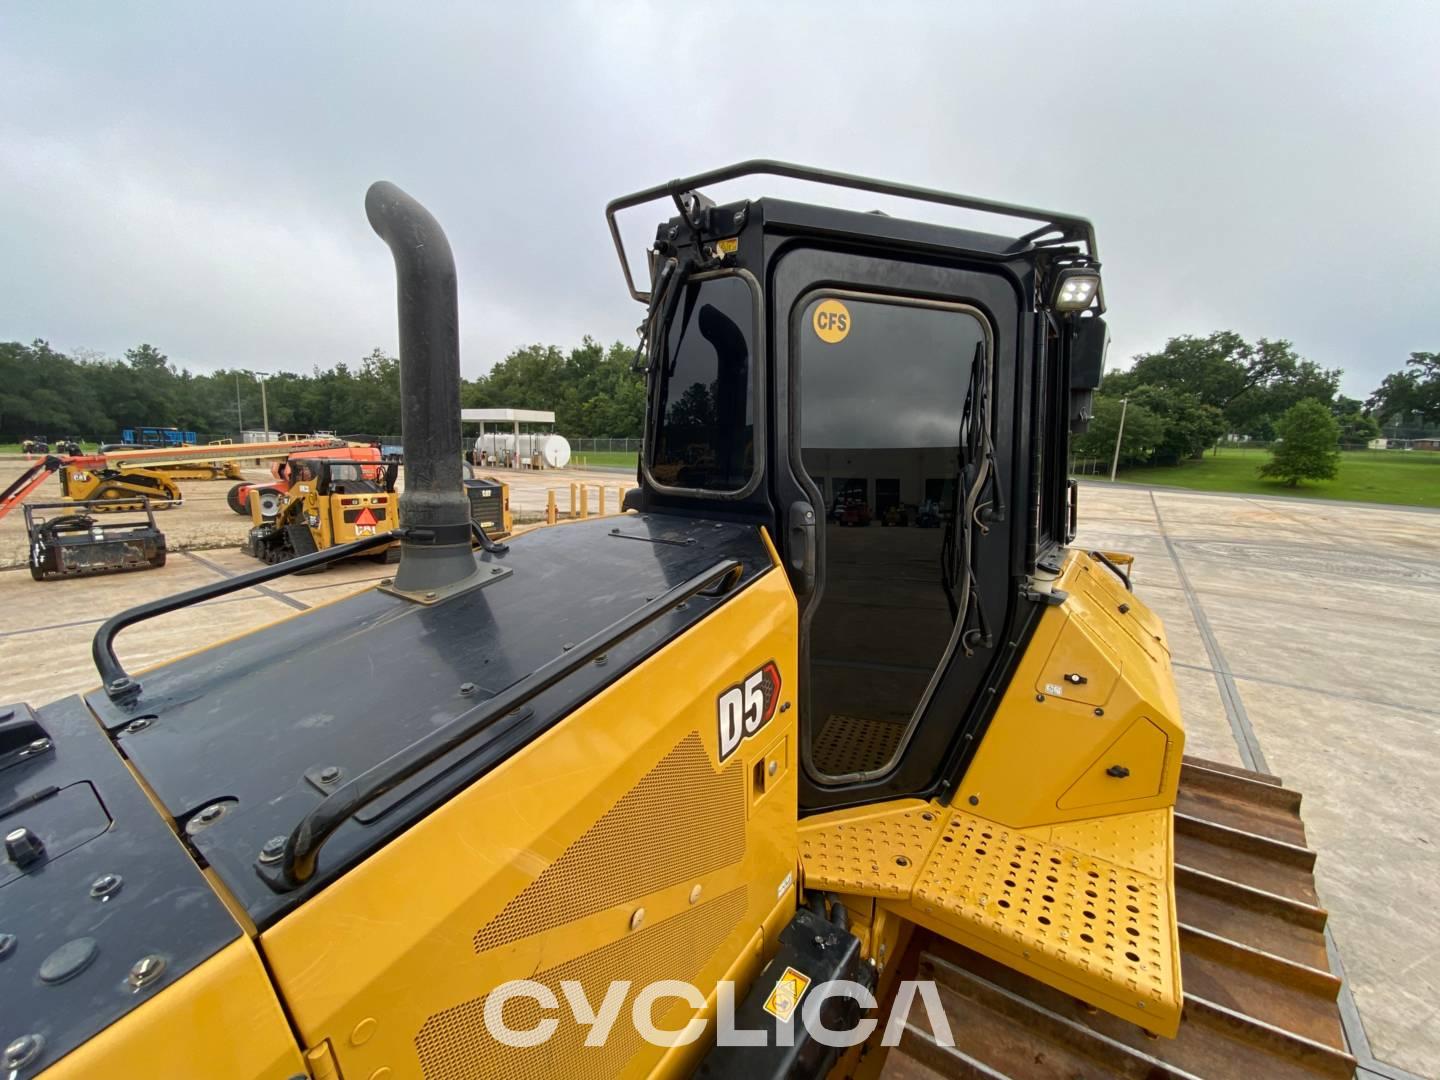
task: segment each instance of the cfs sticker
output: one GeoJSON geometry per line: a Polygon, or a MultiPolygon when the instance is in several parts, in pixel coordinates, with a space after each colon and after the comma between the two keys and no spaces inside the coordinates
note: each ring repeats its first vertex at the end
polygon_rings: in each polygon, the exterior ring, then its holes
{"type": "Polygon", "coordinates": [[[785,1024],[790,1021],[811,981],[809,977],[793,968],[787,966],[770,993],[762,1008],[785,1024]]]}
{"type": "Polygon", "coordinates": [[[782,684],[777,664],[772,660],[720,694],[717,701],[719,758],[722,763],[737,749],[743,740],[756,734],[773,718],[782,684]]]}
{"type": "Polygon", "coordinates": [[[851,325],[851,315],[844,303],[834,299],[828,299],[821,302],[815,309],[812,318],[812,324],[815,332],[822,341],[833,344],[841,341],[848,335],[851,325]]]}

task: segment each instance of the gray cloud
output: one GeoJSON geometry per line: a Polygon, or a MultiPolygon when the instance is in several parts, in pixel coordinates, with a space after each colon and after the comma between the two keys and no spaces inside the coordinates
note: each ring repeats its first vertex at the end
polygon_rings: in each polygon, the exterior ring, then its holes
{"type": "MultiPolygon", "coordinates": [[[[1411,350],[1440,348],[1431,313],[1440,258],[1440,207],[1431,190],[1440,168],[1440,81],[1433,77],[1440,11],[1425,2],[1357,5],[795,4],[765,4],[395,5],[9,5],[0,17],[0,336],[115,352],[146,339],[193,367],[303,368],[356,357],[395,340],[390,262],[365,223],[360,198],[371,179],[392,178],[429,204],[448,229],[460,263],[464,365],[475,375],[521,342],[575,343],[583,333],[630,340],[639,312],[623,291],[601,214],[606,199],[636,187],[747,156],[774,156],[1083,213],[1097,221],[1117,358],[1158,346],[1170,335],[1231,327],[1248,336],[1289,337],[1308,358],[1346,369],[1345,391],[1362,397],[1411,350]]],[[[797,185],[756,181],[733,194],[801,194],[797,185]]],[[[626,227],[640,245],[654,221],[636,214],[626,227]]],[[[880,200],[846,196],[840,204],[903,211],[880,200]]]]}

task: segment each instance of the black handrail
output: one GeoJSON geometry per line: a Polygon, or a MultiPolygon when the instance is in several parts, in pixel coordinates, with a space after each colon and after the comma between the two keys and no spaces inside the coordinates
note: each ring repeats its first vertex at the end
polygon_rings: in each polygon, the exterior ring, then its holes
{"type": "Polygon", "coordinates": [[[1099,561],[1115,574],[1123,583],[1127,591],[1133,593],[1133,586],[1130,577],[1113,561],[1101,551],[1094,550],[1089,553],[1091,557],[1099,561]]]}
{"type": "Polygon", "coordinates": [[[678,605],[726,580],[733,589],[744,567],[737,559],[725,559],[677,586],[536,669],[531,674],[499,694],[471,708],[331,792],[301,820],[286,840],[278,875],[269,873],[263,857],[258,869],[274,888],[285,890],[301,886],[314,875],[321,846],[353,814],[474,737],[481,730],[527,704],[532,699],[673,610],[678,605]]]}
{"type": "Polygon", "coordinates": [[[403,530],[398,529],[380,533],[252,571],[130,608],[108,619],[98,630],[92,643],[92,656],[106,693],[112,702],[123,704],[134,700],[140,694],[141,684],[129,676],[116,656],[113,642],[120,631],[137,623],[309,568],[318,567],[393,541],[403,535],[403,530]]]}
{"type": "Polygon", "coordinates": [[[1065,240],[1083,240],[1091,258],[1098,261],[1099,255],[1093,225],[1084,217],[813,167],[766,159],[757,159],[742,162],[659,185],[612,200],[606,207],[606,218],[630,294],[637,301],[648,303],[650,294],[636,289],[616,217],[618,211],[663,198],[675,197],[704,185],[724,182],[751,175],[768,175],[800,180],[1046,223],[1045,227],[1031,231],[1017,239],[1026,244],[1052,231],[1059,231],[1065,240]]]}

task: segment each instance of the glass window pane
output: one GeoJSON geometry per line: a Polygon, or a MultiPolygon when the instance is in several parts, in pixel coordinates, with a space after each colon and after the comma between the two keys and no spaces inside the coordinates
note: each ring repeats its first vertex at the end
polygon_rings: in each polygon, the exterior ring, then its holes
{"type": "Polygon", "coordinates": [[[954,557],[962,421],[977,344],[986,340],[983,324],[971,312],[846,298],[817,299],[799,313],[800,431],[802,462],[810,477],[832,476],[825,523],[825,554],[821,598],[809,625],[809,714],[813,761],[825,773],[836,775],[880,769],[889,762],[947,647],[954,627],[951,597],[947,591],[945,561],[954,557]]]}
{"type": "Polygon", "coordinates": [[[716,491],[739,491],[753,476],[755,461],[751,340],[754,332],[754,300],[748,284],[739,277],[719,277],[688,286],[670,327],[663,369],[658,376],[657,422],[650,464],[651,475],[662,485],[716,491]]]}

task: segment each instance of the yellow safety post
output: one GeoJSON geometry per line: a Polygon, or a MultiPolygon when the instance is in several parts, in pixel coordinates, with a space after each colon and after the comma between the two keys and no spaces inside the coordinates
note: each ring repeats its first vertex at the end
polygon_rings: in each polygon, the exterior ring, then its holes
{"type": "Polygon", "coordinates": [[[548,489],[547,494],[546,523],[550,525],[556,524],[558,519],[556,493],[554,489],[548,489]]]}
{"type": "Polygon", "coordinates": [[[586,484],[582,483],[577,486],[579,486],[580,508],[580,519],[588,518],[589,514],[588,505],[588,490],[586,484]]]}
{"type": "Polygon", "coordinates": [[[603,484],[597,486],[597,512],[598,516],[605,516],[606,512],[606,490],[603,484]]]}
{"type": "Polygon", "coordinates": [[[570,517],[574,519],[578,517],[577,484],[573,482],[570,485],[570,517]]]}

